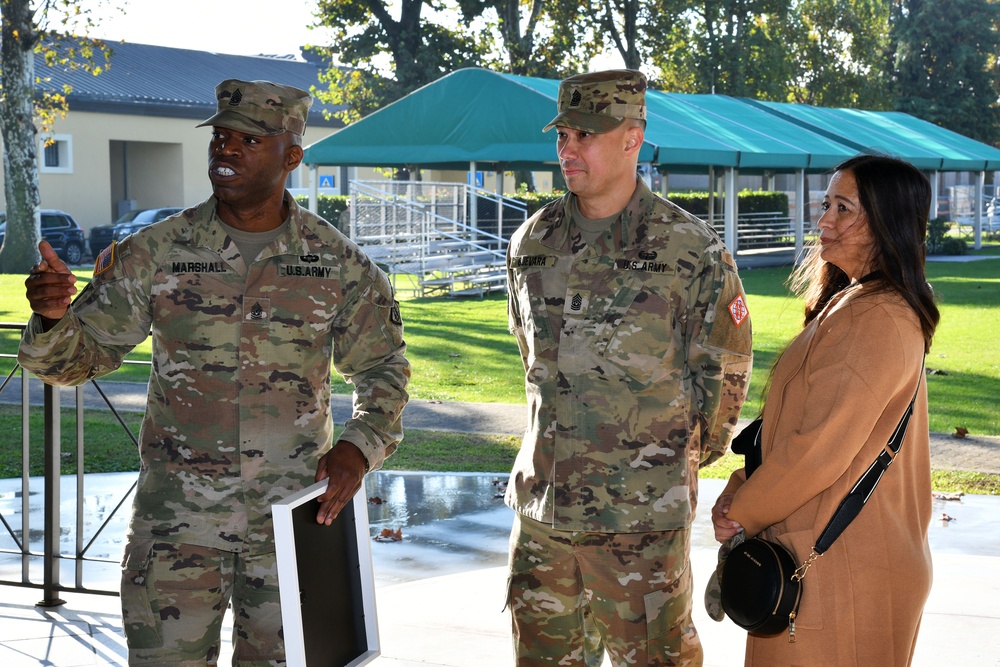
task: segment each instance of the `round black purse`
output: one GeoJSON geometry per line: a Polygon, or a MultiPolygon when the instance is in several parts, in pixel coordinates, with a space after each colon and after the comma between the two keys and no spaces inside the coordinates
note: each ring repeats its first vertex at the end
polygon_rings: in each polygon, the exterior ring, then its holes
{"type": "Polygon", "coordinates": [[[749,632],[762,635],[776,635],[793,626],[801,598],[801,580],[795,573],[797,566],[791,554],[779,544],[755,537],[744,541],[732,550],[724,564],[721,576],[721,604],[726,614],[735,623],[749,632]]]}

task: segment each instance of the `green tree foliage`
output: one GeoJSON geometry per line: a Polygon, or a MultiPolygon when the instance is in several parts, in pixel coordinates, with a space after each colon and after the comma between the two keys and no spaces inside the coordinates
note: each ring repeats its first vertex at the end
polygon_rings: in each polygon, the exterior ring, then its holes
{"type": "Polygon", "coordinates": [[[492,46],[483,55],[482,65],[495,70],[513,74],[549,78],[558,78],[580,71],[595,53],[592,40],[586,41],[581,38],[584,28],[593,24],[583,4],[564,0],[457,0],[465,24],[475,27],[477,21],[483,23],[487,30],[480,32],[480,39],[492,46]]]}
{"type": "MultiPolygon", "coordinates": [[[[790,0],[701,0],[687,3],[687,8],[660,29],[663,39],[662,47],[653,49],[651,63],[661,70],[660,86],[667,90],[690,93],[713,93],[773,100],[785,99],[786,82],[791,78],[791,64],[786,36],[790,0]]],[[[660,20],[671,15],[669,11],[660,13],[660,20]]]]}
{"type": "Polygon", "coordinates": [[[674,27],[690,4],[687,0],[587,0],[586,13],[592,17],[592,39],[595,47],[610,46],[621,58],[627,68],[647,71],[654,55],[669,41],[664,38],[670,35],[674,27]]]}
{"type": "Polygon", "coordinates": [[[327,90],[315,91],[321,100],[346,107],[338,116],[345,122],[354,121],[457,69],[478,65],[482,58],[483,46],[463,25],[449,26],[432,15],[445,9],[444,3],[433,0],[400,0],[396,2],[377,0],[319,0],[316,23],[333,31],[332,44],[313,49],[330,57],[331,67],[320,79],[330,86],[327,90]],[[394,18],[392,10],[398,7],[398,18],[394,18]]]}
{"type": "Polygon", "coordinates": [[[1000,140],[1000,130],[997,104],[998,92],[994,73],[989,69],[995,62],[1000,39],[1000,4],[987,0],[896,0],[892,36],[895,42],[896,109],[924,119],[980,141],[993,144],[1000,140]]]}
{"type": "Polygon", "coordinates": [[[641,69],[644,54],[640,53],[640,48],[650,45],[646,39],[644,44],[640,44],[640,24],[642,20],[640,14],[644,8],[655,3],[642,3],[638,0],[602,0],[596,4],[600,7],[601,28],[611,39],[626,68],[633,69],[641,69]]]}
{"type": "Polygon", "coordinates": [[[45,82],[37,80],[34,67],[36,54],[41,55],[49,66],[85,69],[97,75],[104,69],[111,52],[102,42],[72,34],[71,26],[82,25],[84,29],[92,27],[89,11],[82,8],[79,0],[45,0],[33,3],[29,0],[0,0],[0,71],[3,75],[0,97],[0,131],[3,141],[4,186],[7,227],[3,246],[0,250],[0,273],[27,273],[38,257],[37,245],[40,238],[39,195],[36,139],[39,130],[48,131],[57,116],[66,114],[68,89],[43,91],[45,82]]]}
{"type": "Polygon", "coordinates": [[[788,42],[792,47],[793,77],[789,84],[788,101],[831,107],[844,107],[883,110],[891,108],[891,59],[889,38],[890,0],[798,0],[789,16],[788,42]]]}

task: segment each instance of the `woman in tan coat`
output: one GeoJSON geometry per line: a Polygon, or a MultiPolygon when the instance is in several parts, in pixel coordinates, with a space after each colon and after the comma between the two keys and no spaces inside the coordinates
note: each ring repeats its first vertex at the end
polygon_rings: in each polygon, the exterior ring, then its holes
{"type": "Polygon", "coordinates": [[[856,519],[807,572],[795,625],[796,642],[791,643],[787,632],[771,637],[748,635],[746,666],[885,667],[909,665],[931,581],[931,563],[927,535],[931,512],[931,498],[926,386],[922,379],[922,362],[939,318],[924,272],[924,243],[931,191],[925,176],[906,162],[879,156],[857,156],[837,167],[824,199],[819,242],[793,276],[792,284],[806,299],[805,327],[781,355],[772,372],[763,415],[761,438],[762,462],[749,479],[743,469],[735,471],[712,511],[717,540],[725,542],[740,530],[783,544],[801,564],[843,498],[883,449],[917,390],[913,413],[901,449],[856,519]]]}

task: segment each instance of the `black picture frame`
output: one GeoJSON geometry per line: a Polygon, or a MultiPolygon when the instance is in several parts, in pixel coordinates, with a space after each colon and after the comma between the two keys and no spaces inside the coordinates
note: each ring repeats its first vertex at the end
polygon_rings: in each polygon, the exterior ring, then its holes
{"type": "Polygon", "coordinates": [[[314,499],[325,491],[328,482],[323,480],[272,505],[284,639],[288,667],[362,667],[380,655],[380,651],[366,499],[364,485],[329,526],[318,524],[315,519],[318,506],[314,499]]]}

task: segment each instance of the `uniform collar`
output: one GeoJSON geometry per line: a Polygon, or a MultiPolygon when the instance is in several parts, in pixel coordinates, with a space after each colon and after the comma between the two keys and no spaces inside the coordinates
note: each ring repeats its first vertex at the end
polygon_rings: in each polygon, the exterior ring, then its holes
{"type": "MultiPolygon", "coordinates": [[[[640,214],[648,205],[653,196],[651,191],[643,180],[637,177],[636,187],[630,200],[611,224],[613,247],[604,249],[610,251],[619,252],[634,245],[639,235],[636,227],[641,216],[640,214]]],[[[540,221],[547,227],[540,240],[541,245],[570,252],[573,202],[576,195],[568,192],[559,204],[557,215],[547,221],[540,221]]],[[[594,245],[606,243],[603,236],[597,240],[594,245]]]]}

